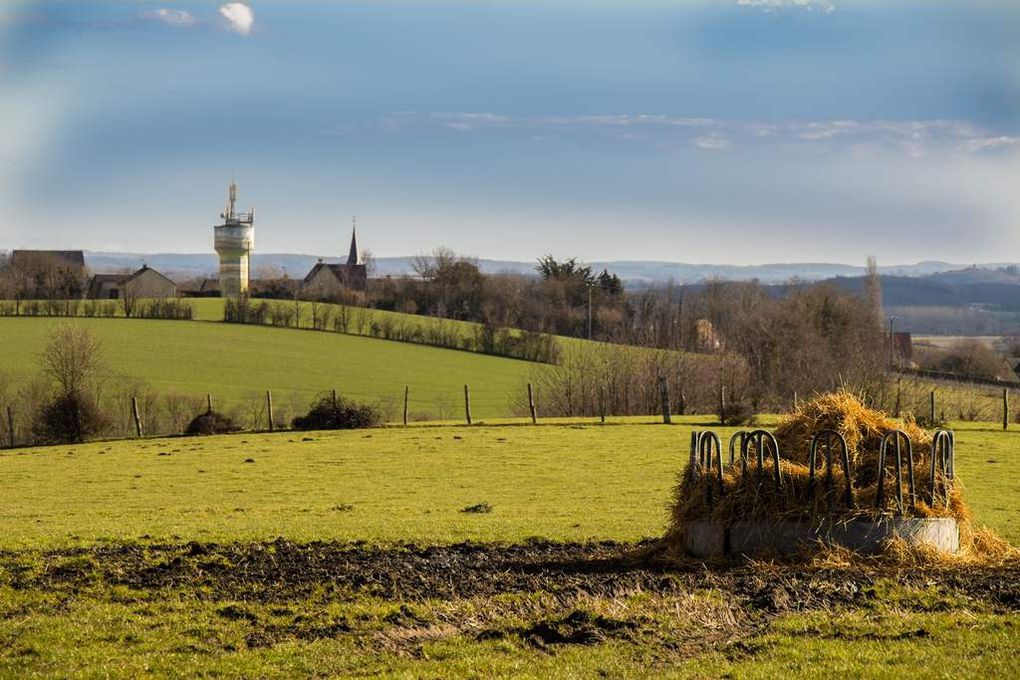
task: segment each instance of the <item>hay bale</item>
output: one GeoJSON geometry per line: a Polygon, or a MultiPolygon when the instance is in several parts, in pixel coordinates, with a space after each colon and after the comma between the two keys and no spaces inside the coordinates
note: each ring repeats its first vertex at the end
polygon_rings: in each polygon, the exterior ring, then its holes
{"type": "Polygon", "coordinates": [[[822,519],[875,519],[898,512],[893,456],[886,462],[884,502],[876,508],[880,445],[884,434],[899,429],[906,433],[912,445],[915,501],[911,503],[905,459],[903,475],[903,516],[920,518],[951,517],[960,522],[963,536],[969,535],[970,511],[963,498],[959,483],[954,483],[947,508],[941,491],[944,483],[941,466],[938,470],[936,503],[929,507],[932,435],[910,421],[899,423],[881,412],[867,408],[860,398],[846,390],[820,396],[783,418],[775,432],[780,448],[780,466],[783,482],[782,491],[776,490],[772,480],[773,468],[767,457],[764,469],[758,469],[755,451],[749,452],[746,475],[739,464],[725,466],[721,490],[716,474],[692,480],[689,467],[683,471],[676,486],[667,541],[674,542],[681,536],[685,521],[709,520],[729,525],[738,520],[787,521],[810,521],[822,519]],[[826,477],[823,456],[816,461],[815,482],[811,484],[808,464],[810,443],[815,434],[825,429],[839,431],[846,440],[851,463],[852,503],[846,492],[846,472],[839,457],[835,456],[831,486],[826,477]]]}

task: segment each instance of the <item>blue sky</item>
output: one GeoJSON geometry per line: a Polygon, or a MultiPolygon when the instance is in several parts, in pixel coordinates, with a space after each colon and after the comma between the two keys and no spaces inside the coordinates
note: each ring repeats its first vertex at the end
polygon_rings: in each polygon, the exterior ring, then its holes
{"type": "Polygon", "coordinates": [[[147,252],[211,251],[211,231],[232,175],[240,185],[241,203],[256,205],[256,250],[336,255],[345,252],[351,216],[357,214],[363,244],[379,256],[413,254],[441,244],[484,258],[531,259],[548,252],[581,258],[733,263],[816,261],[859,263],[870,253],[886,264],[939,258],[960,262],[1020,260],[1020,3],[991,1],[737,0],[650,2],[254,2],[141,3],[27,2],[0,4],[0,248],[40,247],[147,252]]]}

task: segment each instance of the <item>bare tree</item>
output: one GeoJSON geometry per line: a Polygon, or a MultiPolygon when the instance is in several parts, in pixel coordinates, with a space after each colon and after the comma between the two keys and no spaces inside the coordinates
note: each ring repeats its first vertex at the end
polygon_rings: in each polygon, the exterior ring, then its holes
{"type": "Polygon", "coordinates": [[[429,281],[434,277],[436,268],[432,256],[424,253],[420,253],[411,257],[410,265],[415,274],[424,281],[429,281]]]}
{"type": "Polygon", "coordinates": [[[361,252],[361,259],[362,263],[366,268],[366,275],[369,277],[374,277],[377,270],[377,263],[373,251],[366,249],[361,252]]]}
{"type": "Polygon", "coordinates": [[[47,345],[39,356],[39,362],[45,376],[55,385],[57,394],[39,409],[32,425],[33,439],[40,443],[61,443],[80,442],[108,430],[112,423],[99,409],[97,376],[100,364],[100,345],[85,327],[78,325],[63,325],[54,330],[47,345]]]}
{"type": "Polygon", "coordinates": [[[876,257],[872,255],[867,257],[866,288],[866,296],[867,302],[874,314],[877,322],[881,326],[884,322],[884,318],[882,306],[882,297],[880,275],[878,269],[876,257]]]}
{"type": "Polygon", "coordinates": [[[126,318],[132,317],[137,306],[138,298],[135,288],[128,281],[121,286],[119,292],[121,304],[126,318]]]}
{"type": "Polygon", "coordinates": [[[59,326],[52,332],[47,345],[39,355],[39,362],[45,374],[54,381],[63,395],[83,395],[94,380],[102,362],[100,344],[87,328],[78,324],[67,323],[59,326]]]}

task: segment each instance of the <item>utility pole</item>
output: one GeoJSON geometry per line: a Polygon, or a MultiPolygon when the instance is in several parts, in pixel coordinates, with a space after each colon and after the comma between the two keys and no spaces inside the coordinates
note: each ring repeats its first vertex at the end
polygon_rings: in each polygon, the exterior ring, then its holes
{"type": "Polygon", "coordinates": [[[893,316],[889,316],[889,369],[893,370],[895,363],[895,346],[894,323],[897,317],[893,316]]]}
{"type": "Polygon", "coordinates": [[[681,292],[678,300],[677,319],[678,332],[677,333],[677,349],[682,350],[684,349],[683,340],[684,342],[683,311],[683,288],[681,285],[681,292]]]}
{"type": "Polygon", "coordinates": [[[587,339],[592,340],[592,296],[593,284],[589,282],[587,285],[588,291],[588,303],[587,326],[587,339]]]}

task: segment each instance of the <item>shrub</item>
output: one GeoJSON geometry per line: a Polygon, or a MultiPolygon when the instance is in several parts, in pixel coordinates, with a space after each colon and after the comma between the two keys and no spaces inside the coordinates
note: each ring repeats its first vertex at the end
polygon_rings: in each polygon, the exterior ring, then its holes
{"type": "MultiPolygon", "coordinates": [[[[193,308],[189,301],[178,298],[163,298],[151,300],[143,304],[137,309],[136,314],[139,318],[185,320],[193,319],[193,308]]],[[[225,321],[227,313],[225,310],[225,321]]]]}
{"type": "Polygon", "coordinates": [[[275,326],[288,327],[292,325],[296,326],[297,314],[294,307],[291,303],[275,303],[267,307],[267,312],[266,317],[271,325],[275,326]]]}
{"type": "Polygon", "coordinates": [[[109,421],[100,411],[93,399],[83,393],[71,392],[57,397],[43,406],[34,422],[32,430],[35,441],[45,444],[70,443],[78,443],[102,433],[109,425],[109,421]]]}
{"type": "Polygon", "coordinates": [[[185,435],[190,436],[204,435],[225,434],[239,431],[240,429],[231,418],[221,413],[214,411],[208,411],[197,416],[190,422],[185,431],[185,435]]]}
{"type": "Polygon", "coordinates": [[[721,424],[725,426],[752,424],[755,418],[755,411],[750,401],[746,400],[725,403],[724,413],[719,414],[721,424]]]}
{"type": "Polygon", "coordinates": [[[333,398],[327,394],[317,399],[305,415],[296,417],[292,421],[292,427],[296,430],[345,429],[367,428],[379,425],[382,420],[381,412],[374,407],[338,397],[334,403],[333,398]]]}

